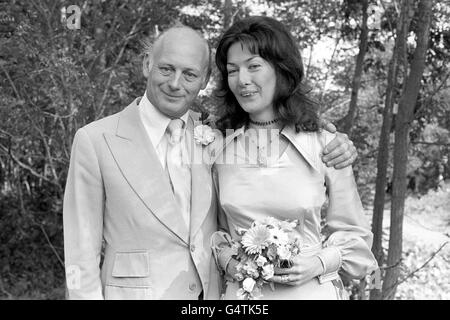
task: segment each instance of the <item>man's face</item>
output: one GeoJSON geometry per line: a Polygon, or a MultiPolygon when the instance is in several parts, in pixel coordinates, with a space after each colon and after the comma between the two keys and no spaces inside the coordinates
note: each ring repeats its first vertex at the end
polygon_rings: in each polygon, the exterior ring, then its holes
{"type": "Polygon", "coordinates": [[[205,42],[196,34],[192,30],[182,29],[175,29],[167,32],[155,45],[152,56],[146,61],[144,61],[144,74],[147,78],[147,94],[150,101],[155,107],[170,118],[179,118],[188,110],[197,96],[200,90],[205,88],[207,83],[207,77],[208,51],[205,42]]]}

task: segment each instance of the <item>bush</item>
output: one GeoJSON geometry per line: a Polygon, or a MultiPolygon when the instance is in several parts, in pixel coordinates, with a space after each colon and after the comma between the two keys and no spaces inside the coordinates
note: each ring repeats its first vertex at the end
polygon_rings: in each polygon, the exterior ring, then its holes
{"type": "Polygon", "coordinates": [[[60,261],[63,257],[63,247],[62,218],[58,211],[42,211],[37,207],[46,207],[52,199],[30,199],[24,203],[24,207],[31,208],[24,211],[21,207],[17,197],[11,196],[1,196],[0,201],[0,241],[2,245],[0,249],[0,295],[1,299],[64,299],[64,272],[60,261]]]}

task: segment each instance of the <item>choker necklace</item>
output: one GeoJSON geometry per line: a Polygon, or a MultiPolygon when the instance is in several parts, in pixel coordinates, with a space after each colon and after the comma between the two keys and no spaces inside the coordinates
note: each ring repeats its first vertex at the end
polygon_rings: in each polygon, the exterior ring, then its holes
{"type": "Polygon", "coordinates": [[[249,122],[255,125],[260,126],[267,126],[271,124],[277,123],[279,120],[279,118],[278,118],[271,120],[263,122],[255,121],[254,121],[250,118],[249,117],[249,122]]]}

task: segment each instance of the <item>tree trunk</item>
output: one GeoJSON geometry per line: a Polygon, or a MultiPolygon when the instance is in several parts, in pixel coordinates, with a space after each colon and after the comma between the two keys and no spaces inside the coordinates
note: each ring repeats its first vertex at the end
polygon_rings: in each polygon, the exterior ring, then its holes
{"type": "Polygon", "coordinates": [[[232,25],[233,11],[232,13],[233,7],[233,5],[232,0],[224,0],[223,12],[224,14],[224,26],[223,24],[224,30],[226,30],[232,25]]]}
{"type": "MultiPolygon", "coordinates": [[[[402,256],[402,239],[404,206],[406,193],[406,172],[409,132],[411,120],[413,120],[414,110],[421,84],[421,80],[425,66],[425,59],[428,46],[431,15],[432,0],[420,0],[418,7],[419,16],[417,28],[417,35],[416,40],[417,44],[411,64],[410,73],[406,80],[406,84],[399,103],[399,108],[395,123],[394,165],[393,178],[393,192],[392,197],[389,248],[387,263],[389,267],[387,270],[383,285],[383,298],[388,299],[394,299],[400,272],[400,264],[402,256]]],[[[412,6],[412,0],[410,2],[412,6]]]]}
{"type": "MultiPolygon", "coordinates": [[[[389,160],[390,133],[392,125],[392,115],[396,92],[398,87],[398,79],[399,63],[404,55],[405,45],[411,19],[406,11],[402,11],[399,19],[400,23],[397,25],[396,38],[392,58],[390,62],[388,71],[385,104],[383,115],[383,121],[380,136],[378,149],[376,187],[372,220],[372,232],[374,235],[372,250],[380,267],[384,264],[384,254],[382,245],[383,227],[383,218],[387,180],[387,171],[389,160]]],[[[381,291],[377,289],[372,289],[370,295],[370,300],[381,300],[381,291]]]]}
{"type": "Polygon", "coordinates": [[[368,7],[368,0],[362,0],[362,20],[360,37],[359,50],[358,57],[357,55],[355,70],[352,82],[352,86],[351,99],[348,112],[344,119],[344,123],[342,129],[345,132],[350,135],[353,127],[353,123],[355,119],[357,110],[358,94],[361,82],[361,78],[363,69],[364,58],[367,50],[368,36],[368,27],[367,25],[368,15],[367,11],[368,7]]]}

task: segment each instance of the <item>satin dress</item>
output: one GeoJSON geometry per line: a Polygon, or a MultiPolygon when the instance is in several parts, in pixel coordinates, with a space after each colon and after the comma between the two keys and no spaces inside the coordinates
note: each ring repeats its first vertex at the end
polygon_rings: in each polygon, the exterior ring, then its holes
{"type": "MultiPolygon", "coordinates": [[[[274,292],[267,284],[262,291],[262,299],[347,299],[348,296],[342,284],[340,274],[350,278],[361,278],[377,267],[377,263],[370,249],[373,237],[363,210],[351,167],[338,170],[326,167],[322,162],[320,157],[322,149],[334,136],[326,132],[306,133],[297,133],[291,128],[284,129],[282,133],[289,143],[283,153],[267,160],[262,167],[251,155],[246,148],[244,127],[236,132],[225,144],[221,160],[217,159],[213,167],[213,174],[220,204],[219,220],[223,221],[222,227],[236,242],[241,238],[236,232],[236,227],[248,229],[254,221],[270,216],[283,220],[298,220],[299,224],[295,230],[302,242],[301,255],[319,255],[325,266],[325,273],[299,286],[276,284],[274,292]],[[325,213],[326,227],[321,227],[321,212],[325,213]]],[[[223,251],[224,236],[222,232],[217,232],[212,239],[212,246],[219,269],[224,268],[220,264],[218,257],[223,251]]],[[[237,299],[238,282],[227,279],[223,299],[237,299]]]]}

